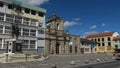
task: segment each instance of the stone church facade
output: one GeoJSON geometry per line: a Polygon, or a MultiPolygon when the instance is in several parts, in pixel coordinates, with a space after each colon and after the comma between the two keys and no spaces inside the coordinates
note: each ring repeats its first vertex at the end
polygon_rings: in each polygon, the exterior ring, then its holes
{"type": "Polygon", "coordinates": [[[76,35],[72,35],[68,34],[69,33],[65,31],[64,28],[64,20],[59,17],[54,13],[53,13],[51,17],[48,19],[47,24],[48,24],[45,30],[45,34],[46,32],[45,37],[45,54],[79,54],[80,52],[80,36],[76,35]]]}

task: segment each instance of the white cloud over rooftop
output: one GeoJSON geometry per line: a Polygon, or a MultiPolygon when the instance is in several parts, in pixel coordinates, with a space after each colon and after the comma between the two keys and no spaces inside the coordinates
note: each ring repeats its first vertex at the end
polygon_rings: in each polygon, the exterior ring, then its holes
{"type": "Polygon", "coordinates": [[[43,4],[49,1],[50,0],[18,0],[26,3],[27,3],[31,5],[33,5],[38,6],[43,4]]]}
{"type": "Polygon", "coordinates": [[[66,21],[64,24],[65,27],[69,27],[72,26],[77,25],[77,22],[71,21],[66,21]]]}
{"type": "Polygon", "coordinates": [[[74,21],[79,21],[81,19],[79,18],[73,18],[74,21]]]}
{"type": "Polygon", "coordinates": [[[92,25],[91,27],[90,25],[90,29],[94,29],[98,27],[96,25],[92,25]]]}

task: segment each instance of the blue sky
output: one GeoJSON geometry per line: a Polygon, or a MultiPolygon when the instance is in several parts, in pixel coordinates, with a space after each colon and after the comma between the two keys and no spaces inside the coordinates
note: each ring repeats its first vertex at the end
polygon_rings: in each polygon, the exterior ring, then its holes
{"type": "MultiPolygon", "coordinates": [[[[120,33],[120,28],[119,30],[120,24],[120,0],[35,0],[40,2],[41,3],[36,5],[40,5],[41,8],[43,8],[47,9],[46,20],[47,22],[47,19],[51,16],[53,11],[55,11],[57,15],[58,16],[62,18],[63,20],[64,18],[65,24],[65,30],[68,30],[70,34],[75,34],[79,35],[83,37],[88,34],[93,33],[97,33],[111,31],[118,31],[116,32],[120,33]]],[[[35,5],[37,4],[32,4],[35,5]]],[[[29,0],[25,0],[27,1],[29,0]]],[[[32,1],[31,3],[33,3],[32,1]]]]}

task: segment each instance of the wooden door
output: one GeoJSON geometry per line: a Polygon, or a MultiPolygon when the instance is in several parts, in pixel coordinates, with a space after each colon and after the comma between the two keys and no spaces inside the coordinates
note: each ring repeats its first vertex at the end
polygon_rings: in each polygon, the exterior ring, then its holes
{"type": "Polygon", "coordinates": [[[59,43],[57,43],[56,46],[56,54],[59,54],[59,43]]]}

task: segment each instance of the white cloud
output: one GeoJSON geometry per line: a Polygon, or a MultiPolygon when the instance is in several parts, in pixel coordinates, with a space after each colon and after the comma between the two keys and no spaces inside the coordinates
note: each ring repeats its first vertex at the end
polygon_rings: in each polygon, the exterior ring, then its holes
{"type": "Polygon", "coordinates": [[[102,24],[103,27],[107,25],[103,23],[102,24]]]}
{"type": "Polygon", "coordinates": [[[90,29],[94,29],[98,26],[94,25],[90,27],[90,29]]]}
{"type": "Polygon", "coordinates": [[[84,35],[86,36],[90,34],[95,34],[99,32],[96,31],[93,31],[89,32],[85,32],[84,35]]]}
{"type": "Polygon", "coordinates": [[[74,21],[79,21],[81,19],[79,18],[73,18],[74,21]]]}
{"type": "Polygon", "coordinates": [[[111,32],[107,30],[105,31],[103,32],[111,32]]]}
{"type": "Polygon", "coordinates": [[[50,0],[18,0],[26,3],[27,3],[31,5],[33,5],[37,6],[45,3],[49,1],[50,0]]]}
{"type": "Polygon", "coordinates": [[[64,24],[65,28],[66,27],[77,25],[77,22],[72,22],[74,21],[69,22],[71,21],[66,21],[64,24]]]}

